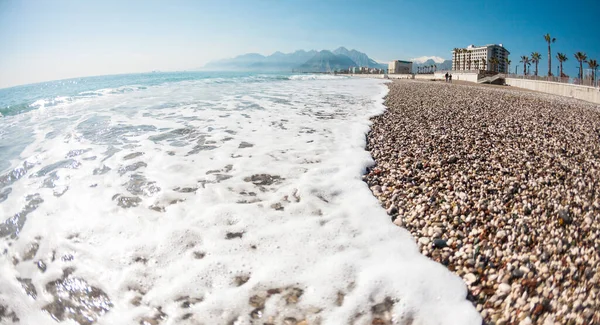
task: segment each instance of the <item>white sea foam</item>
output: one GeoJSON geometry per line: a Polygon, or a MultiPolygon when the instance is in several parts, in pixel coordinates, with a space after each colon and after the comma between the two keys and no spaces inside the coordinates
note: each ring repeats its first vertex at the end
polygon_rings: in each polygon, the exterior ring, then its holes
{"type": "Polygon", "coordinates": [[[337,75],[323,74],[303,74],[301,75],[294,75],[290,76],[290,80],[323,80],[340,79],[344,79],[349,77],[337,75]]]}
{"type": "Polygon", "coordinates": [[[152,87],[133,92],[110,92],[91,101],[66,102],[52,109],[9,117],[32,129],[33,141],[12,165],[26,173],[12,184],[10,194],[0,205],[1,222],[36,205],[14,239],[9,234],[0,240],[0,303],[20,318],[23,324],[52,324],[50,303],[56,298],[52,291],[65,279],[81,279],[79,287],[101,290],[92,303],[107,308],[85,309],[98,324],[136,324],[153,317],[161,324],[253,324],[253,315],[262,323],[271,318],[280,325],[285,317],[308,320],[308,324],[369,324],[376,313],[392,313],[396,324],[481,324],[481,318],[467,300],[464,283],[442,266],[421,256],[409,232],[394,226],[360,177],[373,160],[364,149],[370,117],[383,112],[382,98],[387,90],[380,80],[336,78],[328,81],[326,76],[298,77],[292,80],[257,83],[210,84],[189,82],[152,87]],[[24,293],[33,286],[36,290],[35,299],[24,293]]]}

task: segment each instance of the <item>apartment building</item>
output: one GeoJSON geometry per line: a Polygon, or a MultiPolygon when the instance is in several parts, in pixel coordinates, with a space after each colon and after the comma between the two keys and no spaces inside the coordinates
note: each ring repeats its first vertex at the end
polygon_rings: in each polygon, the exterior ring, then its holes
{"type": "Polygon", "coordinates": [[[452,51],[452,70],[482,70],[497,71],[501,73],[508,73],[508,68],[506,61],[510,53],[502,44],[490,44],[483,46],[478,46],[470,45],[465,48],[457,48],[452,51]],[[493,58],[497,58],[499,63],[495,66],[490,65],[490,60],[493,58]]]}

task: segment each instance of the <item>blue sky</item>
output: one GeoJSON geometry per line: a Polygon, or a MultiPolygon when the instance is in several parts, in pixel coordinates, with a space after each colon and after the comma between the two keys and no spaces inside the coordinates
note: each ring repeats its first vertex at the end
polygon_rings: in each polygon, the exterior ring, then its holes
{"type": "MultiPolygon", "coordinates": [[[[511,52],[512,72],[520,56],[536,51],[541,52],[540,75],[547,72],[547,49],[542,35],[549,33],[558,40],[553,46],[553,57],[557,51],[566,53],[569,58],[564,67],[567,74],[575,77],[577,63],[573,57],[575,51],[585,51],[589,58],[600,59],[600,0],[565,1],[467,0],[408,0],[404,1],[378,0],[361,1],[321,0],[295,0],[144,1],[8,0],[0,0],[0,87],[72,77],[121,73],[194,69],[202,66],[208,61],[250,52],[269,54],[276,51],[290,52],[299,49],[333,49],[344,46],[362,51],[380,62],[426,56],[451,57],[450,49],[475,44],[502,43],[511,52]]],[[[557,60],[553,59],[554,74],[557,60]]]]}

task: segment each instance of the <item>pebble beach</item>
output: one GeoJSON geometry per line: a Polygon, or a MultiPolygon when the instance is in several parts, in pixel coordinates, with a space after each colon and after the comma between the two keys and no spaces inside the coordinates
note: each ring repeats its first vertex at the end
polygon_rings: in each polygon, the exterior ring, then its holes
{"type": "Polygon", "coordinates": [[[469,289],[468,297],[487,324],[600,324],[599,270],[600,230],[600,107],[568,98],[499,87],[398,80],[388,84],[390,90],[385,103],[387,111],[373,119],[367,147],[376,162],[363,177],[396,226],[407,229],[414,237],[422,254],[443,265],[463,279],[469,289]]]}

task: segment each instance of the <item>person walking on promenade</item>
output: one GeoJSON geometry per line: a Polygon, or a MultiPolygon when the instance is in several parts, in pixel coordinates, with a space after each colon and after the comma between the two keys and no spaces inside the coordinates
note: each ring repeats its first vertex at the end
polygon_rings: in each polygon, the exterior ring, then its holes
{"type": "Polygon", "coordinates": [[[450,74],[448,78],[449,78],[449,82],[452,83],[452,74],[450,74]]]}
{"type": "Polygon", "coordinates": [[[445,82],[448,82],[449,75],[446,71],[445,78],[445,82]]]}

